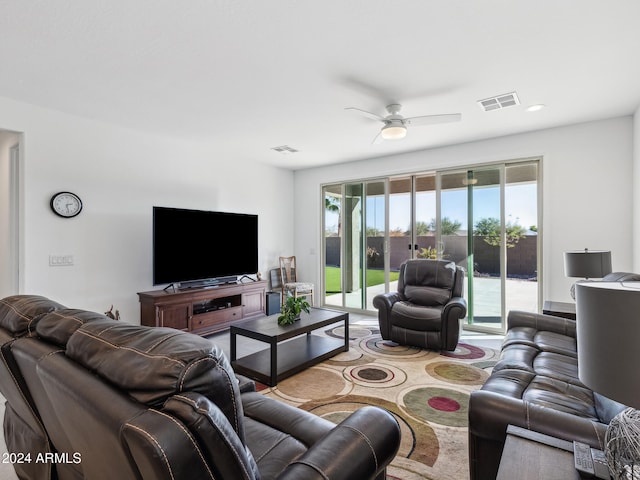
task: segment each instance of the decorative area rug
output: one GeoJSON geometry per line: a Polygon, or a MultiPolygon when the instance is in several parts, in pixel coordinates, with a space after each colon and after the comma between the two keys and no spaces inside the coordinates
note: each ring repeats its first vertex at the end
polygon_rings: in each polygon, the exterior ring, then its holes
{"type": "MultiPolygon", "coordinates": [[[[443,480],[457,480],[469,478],[467,427],[469,394],[484,383],[498,358],[498,351],[460,343],[455,351],[442,353],[402,346],[381,339],[377,326],[353,324],[349,327],[350,349],[281,382],[275,387],[259,386],[261,393],[314,413],[337,423],[354,411],[365,405],[375,405],[385,408],[393,414],[401,426],[402,440],[398,454],[387,470],[387,478],[407,480],[420,479],[443,480]]],[[[327,335],[344,338],[344,327],[324,331],[327,335]]]]}

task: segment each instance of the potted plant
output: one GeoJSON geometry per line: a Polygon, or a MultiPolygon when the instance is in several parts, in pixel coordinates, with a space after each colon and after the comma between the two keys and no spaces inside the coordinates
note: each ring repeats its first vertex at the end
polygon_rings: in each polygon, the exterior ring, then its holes
{"type": "Polygon", "coordinates": [[[289,294],[288,293],[286,300],[283,304],[281,314],[278,318],[278,325],[289,325],[300,319],[300,315],[302,311],[309,313],[310,304],[307,302],[305,297],[295,297],[289,294]]]}

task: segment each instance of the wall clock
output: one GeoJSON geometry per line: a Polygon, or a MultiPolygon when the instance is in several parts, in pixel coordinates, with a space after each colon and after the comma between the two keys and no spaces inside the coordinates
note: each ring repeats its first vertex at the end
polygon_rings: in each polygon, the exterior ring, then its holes
{"type": "Polygon", "coordinates": [[[56,215],[65,218],[71,218],[76,216],[82,211],[82,201],[76,194],[69,192],[58,192],[52,196],[50,203],[51,208],[56,215]]]}

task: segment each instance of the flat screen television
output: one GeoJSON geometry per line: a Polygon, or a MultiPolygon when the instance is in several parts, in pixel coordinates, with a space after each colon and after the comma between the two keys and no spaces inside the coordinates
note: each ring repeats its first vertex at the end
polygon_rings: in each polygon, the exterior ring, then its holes
{"type": "Polygon", "coordinates": [[[240,275],[255,274],[258,270],[258,215],[173,208],[153,206],[153,284],[180,284],[180,288],[198,287],[233,281],[240,275]]]}

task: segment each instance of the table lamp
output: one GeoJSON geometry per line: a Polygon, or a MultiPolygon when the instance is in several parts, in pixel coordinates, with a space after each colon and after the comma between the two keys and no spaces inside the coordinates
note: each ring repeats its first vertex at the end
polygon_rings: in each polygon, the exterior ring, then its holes
{"type": "Polygon", "coordinates": [[[605,439],[605,451],[611,475],[614,479],[640,479],[640,412],[635,409],[640,409],[640,376],[637,371],[640,356],[640,282],[591,282],[576,284],[578,375],[583,383],[594,391],[629,407],[620,413],[610,422],[605,439]]]}
{"type": "MultiPolygon", "coordinates": [[[[611,252],[602,250],[589,250],[585,248],[583,251],[572,251],[564,253],[564,262],[565,276],[570,277],[581,278],[586,280],[594,278],[602,278],[612,272],[611,257],[611,252]]],[[[575,289],[576,281],[571,288],[571,296],[575,301],[575,289]]]]}

